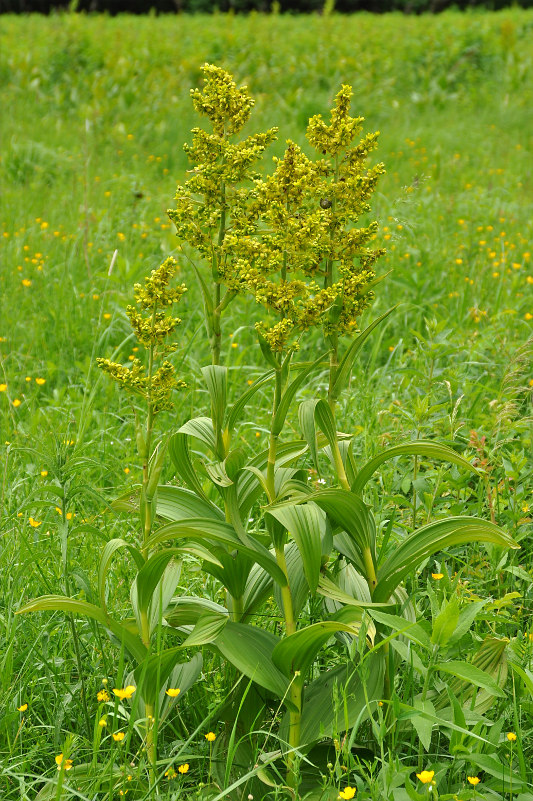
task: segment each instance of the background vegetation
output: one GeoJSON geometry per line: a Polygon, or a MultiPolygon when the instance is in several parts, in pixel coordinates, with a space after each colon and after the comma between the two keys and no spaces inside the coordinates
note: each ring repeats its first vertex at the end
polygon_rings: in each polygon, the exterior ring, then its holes
{"type": "MultiPolygon", "coordinates": [[[[15,610],[31,597],[63,589],[63,561],[67,549],[72,593],[94,594],[97,553],[108,538],[128,535],[128,521],[108,511],[105,502],[139,481],[129,404],[94,368],[97,354],[125,360],[134,355],[124,310],[134,284],[175,250],[175,238],[165,213],[188,166],[181,147],[194,123],[188,88],[198,85],[203,61],[221,64],[249,85],[255,99],[254,128],[280,127],[280,137],[269,153],[280,156],[287,136],[304,146],[307,117],[327,110],[341,81],[354,85],[354,111],[367,117],[367,130],[382,130],[377,156],[388,168],[373,201],[373,217],[381,222],[379,240],[388,248],[380,270],[394,272],[382,283],[367,322],[399,300],[402,304],[368,345],[354,373],[341,418],[356,438],[356,457],[369,459],[379,447],[416,437],[435,437],[454,442],[469,459],[486,468],[485,481],[473,482],[458,470],[400,460],[386,468],[372,487],[379,521],[406,527],[435,515],[468,513],[494,519],[523,546],[510,554],[475,546],[428,564],[417,580],[420,610],[431,609],[431,573],[460,574],[454,592],[488,601],[475,625],[473,645],[490,632],[518,644],[525,668],[531,667],[532,529],[531,327],[533,322],[531,230],[531,15],[516,9],[490,15],[448,12],[438,17],[241,17],[104,18],[73,16],[2,18],[0,69],[4,92],[2,183],[0,302],[0,457],[2,461],[0,567],[0,734],[2,799],[34,798],[43,778],[56,776],[55,756],[87,734],[99,711],[96,695],[104,678],[117,685],[123,670],[120,652],[89,623],[81,624],[78,642],[63,614],[14,617],[15,610]],[[57,466],[74,493],[71,508],[63,509],[38,489],[57,466]]],[[[213,658],[165,734],[162,749],[167,756],[200,726],[185,787],[169,784],[168,797],[189,798],[207,774],[211,751],[203,732],[217,727],[216,709],[232,681],[213,658]]],[[[208,356],[198,296],[184,255],[177,255],[189,290],[180,307],[181,366],[190,388],[162,424],[172,430],[207,404],[197,368],[208,356]]],[[[263,371],[255,356],[254,305],[233,304],[224,348],[231,368],[255,378],[263,371]]],[[[508,682],[505,694],[486,715],[519,733],[524,765],[531,764],[531,688],[508,682]]],[[[411,729],[394,748],[401,765],[412,771],[417,765],[418,739],[411,729]]],[[[125,566],[112,571],[116,607],[127,606],[129,575],[125,566]]],[[[261,448],[268,411],[258,395],[250,425],[261,448]]],[[[190,594],[203,580],[192,561],[182,577],[182,594],[190,594]]],[[[106,741],[125,777],[135,756],[106,741]]],[[[448,741],[438,736],[432,746],[434,758],[450,759],[448,741]]],[[[408,677],[399,677],[398,693],[406,700],[417,690],[408,677]]],[[[220,588],[213,578],[202,588],[216,598],[220,588]]],[[[163,478],[173,481],[170,463],[163,478]]]]}

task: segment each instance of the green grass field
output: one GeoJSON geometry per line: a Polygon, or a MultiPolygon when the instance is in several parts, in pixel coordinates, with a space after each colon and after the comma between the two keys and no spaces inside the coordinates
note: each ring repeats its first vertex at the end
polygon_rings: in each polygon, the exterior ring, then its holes
{"type": "MultiPolygon", "coordinates": [[[[78,798],[93,801],[127,799],[334,799],[351,797],[345,787],[357,788],[357,798],[396,801],[429,798],[431,788],[414,777],[422,767],[435,771],[435,799],[533,799],[533,548],[533,338],[532,192],[533,15],[515,10],[409,18],[398,15],[198,17],[2,16],[0,26],[0,77],[4,88],[1,159],[0,378],[0,799],[6,801],[78,798]],[[514,551],[480,543],[449,548],[426,560],[405,579],[420,623],[429,625],[444,597],[480,606],[451,657],[469,663],[487,637],[501,645],[490,679],[499,686],[478,709],[475,694],[468,696],[471,714],[454,717],[456,729],[413,715],[426,701],[427,653],[420,672],[405,660],[399,664],[390,702],[395,724],[378,708],[354,727],[352,738],[323,749],[299,790],[284,790],[280,766],[272,768],[274,787],[255,777],[228,790],[264,754],[276,751],[279,710],[243,726],[260,731],[231,763],[223,704],[239,675],[220,655],[205,650],[202,675],[158,728],[158,789],[149,788],[142,727],[123,705],[96,701],[104,680],[116,688],[131,669],[123,648],[92,621],[55,612],[14,616],[23,603],[44,594],[66,594],[97,603],[98,561],[106,542],[119,537],[133,542],[137,521],[110,510],[108,503],[142,481],[130,403],[96,368],[97,355],[127,362],[137,351],[125,313],[134,284],[172,254],[189,289],[180,306],[179,350],[172,360],[189,385],[172,412],[161,413],[158,429],[172,433],[189,418],[209,412],[200,369],[211,358],[203,324],[202,301],[187,252],[177,254],[174,228],[166,214],[188,167],[182,146],[198,123],[188,93],[200,83],[203,62],[218,64],[248,86],[256,102],[246,133],[279,126],[278,141],[268,149],[264,169],[271,172],[271,156],[281,156],[290,137],[309,152],[304,135],[309,116],[327,113],[342,82],[353,85],[352,114],[365,116],[364,132],[381,131],[374,161],[384,161],[387,171],[372,199],[372,218],[379,221],[378,243],[387,249],[376,270],[387,274],[361,327],[398,302],[398,308],[366,343],[338,409],[340,429],[353,435],[354,458],[361,463],[385,447],[417,438],[445,441],[483,471],[474,479],[453,465],[402,457],[382,466],[368,488],[380,536],[395,541],[431,519],[467,514],[494,521],[522,547],[514,551]],[[98,722],[107,714],[128,733],[123,743],[98,722]],[[73,771],[55,770],[59,753],[73,759],[73,771]],[[69,489],[70,506],[62,506],[59,486],[69,489]],[[170,778],[181,763],[190,769],[170,778]]],[[[232,400],[265,371],[252,326],[261,313],[251,299],[232,303],[223,324],[222,349],[232,400]]],[[[267,446],[270,416],[268,393],[256,394],[237,436],[249,455],[267,446]]],[[[202,571],[200,558],[186,557],[177,593],[222,601],[222,583],[202,571]]],[[[107,584],[108,604],[126,616],[134,564],[115,561],[107,584]]],[[[271,596],[257,614],[258,625],[278,633],[277,608],[271,596]]],[[[433,688],[438,718],[440,697],[467,692],[442,674],[433,688]]],[[[313,595],[302,609],[302,621],[322,620],[322,599],[313,595]]],[[[300,438],[298,415],[291,410],[282,439],[300,438]]],[[[319,666],[336,665],[338,643],[328,643],[319,666]]],[[[302,358],[316,358],[317,338],[302,344],[302,358]]],[[[165,461],[162,482],[176,484],[173,463],[165,461]]],[[[326,377],[319,376],[316,395],[327,389],[326,377]]]]}

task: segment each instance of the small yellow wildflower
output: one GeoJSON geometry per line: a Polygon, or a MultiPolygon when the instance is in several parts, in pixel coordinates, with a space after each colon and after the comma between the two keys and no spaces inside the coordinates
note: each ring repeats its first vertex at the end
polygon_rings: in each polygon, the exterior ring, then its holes
{"type": "Polygon", "coordinates": [[[17,711],[21,712],[25,712],[28,708],[28,703],[24,703],[19,707],[17,707],[17,711]]]}
{"type": "Polygon", "coordinates": [[[36,384],[37,384],[40,386],[44,385],[46,383],[46,379],[39,377],[38,376],[35,380],[36,384]]]}
{"type": "Polygon", "coordinates": [[[72,767],[72,759],[64,759],[64,755],[61,753],[55,757],[55,761],[57,766],[57,770],[60,771],[63,769],[66,771],[70,770],[72,767]]]}
{"type": "Polygon", "coordinates": [[[434,775],[434,770],[430,771],[424,770],[420,773],[415,774],[419,780],[424,784],[426,784],[430,783],[433,779],[434,775]]]}
{"type": "Polygon", "coordinates": [[[214,742],[216,738],[216,737],[215,733],[211,732],[207,732],[209,733],[205,734],[205,737],[208,742],[214,742]]]}
{"type": "Polygon", "coordinates": [[[107,721],[105,718],[101,718],[98,725],[102,728],[107,726],[107,721]]]}
{"type": "Polygon", "coordinates": [[[43,477],[43,478],[48,476],[48,471],[44,469],[40,472],[41,477],[43,477]]]}
{"type": "Polygon", "coordinates": [[[31,382],[32,380],[32,378],[30,376],[26,376],[25,379],[26,382],[31,382]]]}
{"type": "Polygon", "coordinates": [[[42,523],[42,521],[38,521],[33,518],[30,515],[29,520],[29,525],[35,528],[39,527],[42,523]]]}
{"type": "Polygon", "coordinates": [[[32,281],[29,279],[26,278],[22,280],[22,284],[23,286],[28,288],[29,287],[32,285],[32,281]]]}
{"type": "Polygon", "coordinates": [[[136,689],[136,687],[129,684],[126,688],[122,689],[113,689],[113,693],[121,700],[127,699],[131,699],[132,696],[136,689]]]}
{"type": "Polygon", "coordinates": [[[13,400],[13,405],[15,408],[21,405],[21,400],[17,398],[13,400]]]}
{"type": "Polygon", "coordinates": [[[125,469],[124,467],[124,472],[125,474],[129,474],[130,472],[130,468],[126,467],[125,469]]]}
{"type": "Polygon", "coordinates": [[[524,319],[527,321],[529,321],[533,319],[533,314],[532,314],[529,312],[528,312],[524,315],[524,319]]]}
{"type": "Polygon", "coordinates": [[[180,694],[181,690],[177,688],[170,688],[166,690],[166,694],[171,698],[175,698],[176,697],[180,694]]]}
{"type": "Polygon", "coordinates": [[[479,777],[475,776],[468,776],[467,779],[470,784],[474,786],[476,786],[480,781],[479,777]]]}
{"type": "Polygon", "coordinates": [[[178,768],[179,773],[184,774],[188,772],[189,768],[189,764],[187,763],[180,765],[178,768]]]}
{"type": "Polygon", "coordinates": [[[441,580],[444,576],[444,574],[440,573],[432,573],[432,578],[435,580],[441,580]]]}
{"type": "Polygon", "coordinates": [[[97,694],[97,700],[100,702],[108,702],[110,699],[109,693],[104,689],[100,690],[97,694]]]}
{"type": "Polygon", "coordinates": [[[164,774],[167,779],[171,780],[176,778],[177,774],[175,770],[171,767],[164,774]]]}
{"type": "Polygon", "coordinates": [[[4,392],[7,391],[7,384],[3,383],[1,383],[0,386],[0,392],[4,392]]]}
{"type": "Polygon", "coordinates": [[[110,320],[111,318],[111,314],[109,313],[105,313],[104,312],[103,317],[106,320],[110,320]]]}
{"type": "Polygon", "coordinates": [[[121,742],[124,738],[125,737],[125,733],[123,732],[116,732],[112,734],[113,739],[117,742],[121,742]]]}
{"type": "Polygon", "coordinates": [[[517,735],[513,732],[509,732],[508,731],[507,736],[508,741],[513,742],[517,740],[517,735]]]}
{"type": "Polygon", "coordinates": [[[353,799],[355,795],[356,791],[356,788],[349,786],[348,785],[345,789],[339,792],[339,798],[342,799],[353,799]]]}

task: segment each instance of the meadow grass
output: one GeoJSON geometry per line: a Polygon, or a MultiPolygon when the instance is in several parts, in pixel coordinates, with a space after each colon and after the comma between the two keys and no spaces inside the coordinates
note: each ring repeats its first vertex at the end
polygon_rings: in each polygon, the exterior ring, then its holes
{"type": "MultiPolygon", "coordinates": [[[[366,116],[365,131],[381,130],[378,157],[388,168],[371,205],[387,254],[377,266],[387,273],[367,321],[399,301],[401,305],[366,348],[342,405],[343,424],[356,434],[355,456],[370,458],[378,446],[417,437],[453,441],[487,470],[486,480],[473,484],[456,469],[426,466],[418,473],[409,460],[390,465],[371,489],[379,523],[408,527],[437,513],[491,516],[519,542],[522,550],[507,554],[475,545],[427,566],[417,591],[422,610],[431,604],[424,582],[428,572],[461,572],[461,592],[489,600],[475,627],[480,640],[487,632],[519,642],[526,668],[531,669],[532,519],[533,268],[531,264],[531,111],[533,95],[530,11],[508,10],[493,14],[448,12],[438,17],[371,16],[107,17],[64,15],[1,18],[0,74],[4,87],[0,293],[0,571],[0,798],[34,800],[44,777],[56,777],[55,756],[69,748],[80,763],[95,751],[96,694],[104,676],[120,686],[124,656],[89,622],[77,624],[77,637],[64,615],[13,616],[25,599],[68,590],[94,595],[97,552],[110,537],[127,535],[129,522],[108,512],[104,503],[140,480],[129,403],[95,370],[96,355],[128,359],[134,348],[124,311],[134,284],[176,249],[176,241],[166,213],[188,166],[182,148],[196,122],[188,95],[205,61],[221,65],[247,84],[256,99],[252,130],[278,125],[281,133],[268,155],[281,155],[288,137],[303,145],[308,116],[326,112],[342,81],[354,86],[353,112],[366,116]],[[68,510],[38,491],[55,469],[74,494],[68,510]],[[61,564],[68,549],[69,587],[61,564]]],[[[176,752],[191,764],[190,773],[161,784],[164,798],[190,799],[210,772],[211,750],[204,738],[233,679],[213,657],[162,736],[161,752],[170,764],[176,752]]],[[[190,289],[180,308],[180,363],[190,388],[162,424],[171,431],[208,404],[198,373],[208,353],[199,300],[186,255],[178,255],[181,276],[190,289]]],[[[256,378],[262,371],[254,352],[256,310],[251,302],[232,306],[226,321],[224,348],[231,374],[256,378]]],[[[531,693],[508,680],[506,695],[487,716],[521,735],[517,752],[524,766],[533,763],[531,693]]],[[[132,744],[127,759],[109,735],[103,746],[108,771],[124,777],[113,792],[84,784],[78,798],[118,798],[122,788],[141,800],[142,757],[132,744]]],[[[416,768],[418,738],[409,726],[396,735],[396,770],[416,768]]],[[[183,594],[201,589],[215,599],[221,588],[191,567],[182,578],[183,594]]],[[[453,765],[442,792],[461,792],[445,737],[433,741],[432,755],[453,765]]],[[[116,605],[126,608],[130,573],[124,564],[113,571],[116,605]]],[[[249,423],[262,443],[269,411],[258,394],[249,423]]],[[[505,792],[466,785],[460,797],[503,798],[505,792]]],[[[401,677],[403,698],[417,695],[412,675],[401,677]]],[[[69,780],[62,797],[76,797],[76,783],[69,780]]],[[[388,797],[404,801],[406,791],[398,786],[388,797]]],[[[504,756],[509,749],[503,735],[495,749],[504,756]]],[[[167,464],[163,478],[172,480],[172,465],[167,464]]]]}

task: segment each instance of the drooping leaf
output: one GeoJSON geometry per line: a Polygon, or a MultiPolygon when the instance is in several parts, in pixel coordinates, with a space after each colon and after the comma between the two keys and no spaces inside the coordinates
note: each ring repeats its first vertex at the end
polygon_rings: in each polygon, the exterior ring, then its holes
{"type": "Polygon", "coordinates": [[[475,685],[489,692],[492,696],[505,697],[505,693],[488,673],[472,664],[464,661],[455,660],[446,662],[439,662],[435,664],[435,669],[452,675],[462,680],[475,685]]]}
{"type": "Polygon", "coordinates": [[[206,499],[202,486],[192,462],[190,455],[188,442],[189,438],[187,434],[177,432],[170,437],[168,451],[179,477],[186,485],[192,491],[202,498],[206,499]]]}
{"type": "Polygon", "coordinates": [[[188,421],[180,427],[178,433],[186,434],[195,437],[205,444],[211,451],[214,455],[216,452],[216,443],[212,420],[207,417],[198,417],[188,421]]]}
{"type": "Polygon", "coordinates": [[[137,591],[137,603],[140,614],[147,613],[149,605],[155,590],[167,566],[174,555],[174,550],[168,549],[157,553],[150,557],[143,567],[138,573],[134,581],[137,591]]]}
{"type": "Polygon", "coordinates": [[[319,651],[334,634],[340,631],[357,636],[360,626],[356,623],[349,624],[331,620],[316,623],[301,629],[290,635],[285,637],[277,644],[272,653],[272,659],[274,663],[287,677],[292,678],[296,672],[300,673],[302,682],[319,651]]]}
{"type": "Polygon", "coordinates": [[[239,418],[242,411],[258,390],[271,380],[274,375],[274,370],[270,370],[255,381],[228,410],[226,422],[226,427],[229,432],[233,430],[239,418]]]}
{"type": "Polygon", "coordinates": [[[266,600],[272,594],[273,588],[273,582],[271,577],[261,566],[256,564],[250,571],[243,596],[243,622],[257,610],[266,600]]]}
{"type": "Polygon", "coordinates": [[[214,424],[215,430],[221,430],[223,426],[227,397],[227,367],[220,365],[212,365],[202,366],[201,371],[203,376],[208,390],[211,402],[211,406],[212,420],[214,424]]]}
{"type": "Polygon", "coordinates": [[[392,313],[397,308],[394,306],[374,321],[362,332],[356,337],[344,355],[336,371],[335,379],[333,387],[332,398],[337,399],[346,386],[357,355],[361,349],[364,343],[376,327],[392,313]]]}
{"type": "Polygon", "coordinates": [[[396,547],[383,564],[378,573],[378,582],[373,597],[374,601],[386,601],[407,574],[415,570],[422,561],[441,550],[456,545],[478,542],[490,542],[506,548],[515,548],[519,547],[512,537],[492,523],[478,518],[460,517],[453,517],[426,525],[410,535],[396,547]]]}
{"type": "Polygon", "coordinates": [[[427,650],[431,650],[431,641],[429,636],[421,626],[416,623],[398,615],[393,615],[382,611],[372,606],[368,611],[371,616],[379,623],[394,630],[427,650]]]}
{"type": "Polygon", "coordinates": [[[298,375],[288,386],[283,393],[271,426],[271,431],[274,436],[279,435],[283,428],[288,411],[296,393],[310,374],[324,358],[322,354],[320,357],[300,371],[298,375]]]}
{"type": "Polygon", "coordinates": [[[351,492],[339,489],[324,489],[310,494],[306,499],[306,502],[312,501],[325,511],[334,528],[340,528],[349,535],[360,555],[368,548],[374,556],[376,531],[374,519],[369,507],[356,495],[351,492]]]}
{"type": "Polygon", "coordinates": [[[386,449],[364,465],[358,473],[352,486],[352,492],[360,495],[368,481],[379,467],[386,461],[401,455],[420,456],[450,462],[477,474],[477,469],[469,462],[449,447],[433,441],[416,440],[386,449]]]}
{"type": "Polygon", "coordinates": [[[200,617],[193,630],[181,645],[184,647],[201,646],[213,642],[224,628],[229,619],[227,614],[212,612],[206,612],[200,617]]]}
{"type": "Polygon", "coordinates": [[[138,569],[144,565],[144,560],[141,553],[129,543],[121,538],[114,538],[106,543],[100,561],[98,579],[98,587],[100,606],[106,613],[106,598],[105,600],[106,577],[112,557],[119,550],[123,548],[127,549],[134,559],[138,569]]]}
{"type": "Polygon", "coordinates": [[[124,646],[137,661],[141,662],[146,654],[146,648],[138,637],[133,634],[123,625],[110,618],[98,607],[84,601],[56,595],[47,595],[30,601],[18,610],[16,614],[41,611],[61,611],[94,619],[112,632],[119,641],[124,642],[124,646]]]}
{"type": "Polygon", "coordinates": [[[279,640],[275,635],[263,629],[246,624],[236,623],[229,621],[214,642],[217,648],[227,660],[246,676],[278,697],[283,698],[287,693],[289,682],[282,672],[275,666],[272,660],[272,653],[279,640]]]}
{"type": "MultiPolygon", "coordinates": [[[[303,706],[301,720],[301,739],[302,747],[307,746],[323,737],[331,737],[361,722],[367,715],[367,703],[382,697],[383,690],[384,660],[380,651],[368,656],[365,670],[366,676],[366,697],[361,678],[360,669],[351,662],[344,663],[324,672],[304,689],[303,706]]],[[[284,716],[279,736],[288,741],[289,713],[284,716]]]]}
{"type": "Polygon", "coordinates": [[[296,505],[292,504],[269,508],[268,513],[284,526],[296,543],[300,553],[307,582],[312,593],[316,592],[320,573],[322,550],[322,539],[325,528],[325,523],[323,514],[319,508],[313,504],[309,503],[304,505],[296,505]]]}
{"type": "Polygon", "coordinates": [[[241,551],[259,564],[283,587],[286,583],[285,575],[268,549],[252,537],[248,538],[246,544],[242,542],[231,525],[220,520],[200,518],[193,518],[174,523],[170,523],[157,530],[148,541],[147,546],[152,548],[159,544],[175,539],[185,539],[198,540],[208,549],[210,540],[214,542],[223,544],[232,550],[241,551]]]}
{"type": "Polygon", "coordinates": [[[175,597],[167,610],[165,614],[165,619],[171,626],[176,627],[195,625],[201,617],[207,613],[227,614],[227,610],[222,606],[208,599],[196,597],[182,596],[184,597],[175,597]]]}

